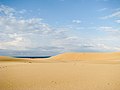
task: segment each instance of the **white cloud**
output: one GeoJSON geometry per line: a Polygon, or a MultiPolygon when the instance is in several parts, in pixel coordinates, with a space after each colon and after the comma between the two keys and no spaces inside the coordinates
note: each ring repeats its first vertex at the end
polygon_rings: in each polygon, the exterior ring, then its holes
{"type": "Polygon", "coordinates": [[[102,27],[98,27],[98,29],[109,34],[109,35],[112,39],[113,37],[117,39],[119,43],[120,33],[120,29],[111,27],[105,26],[100,26],[102,27]]]}
{"type": "Polygon", "coordinates": [[[115,18],[119,18],[120,16],[120,11],[115,11],[117,12],[114,12],[111,14],[100,18],[102,19],[115,18]]]}
{"type": "Polygon", "coordinates": [[[74,20],[71,22],[78,24],[82,22],[81,20],[74,20]]]}
{"type": "MultiPolygon", "coordinates": [[[[39,47],[40,52],[45,51],[47,52],[48,49],[46,49],[45,48],[52,47],[56,47],[55,45],[49,45],[54,42],[52,41],[56,39],[60,40],[64,38],[69,37],[65,34],[66,32],[67,31],[63,28],[57,28],[53,27],[48,24],[43,22],[41,18],[32,18],[28,19],[20,18],[15,16],[13,11],[15,10],[6,6],[2,5],[0,8],[1,11],[0,11],[3,15],[0,16],[0,49],[17,50],[32,50],[33,48],[37,48],[39,47]],[[43,47],[44,45],[44,49],[44,50],[43,51],[43,47]],[[2,8],[5,7],[5,9],[2,8]],[[9,10],[9,14],[8,12],[9,10]]],[[[56,51],[58,51],[57,47],[56,49],[56,51]]],[[[17,14],[17,11],[16,12],[17,14]]]]}
{"type": "MultiPolygon", "coordinates": [[[[4,47],[10,49],[9,46],[10,46],[14,49],[15,49],[14,47],[15,45],[17,49],[18,46],[18,49],[21,43],[21,48],[19,49],[25,49],[25,47],[29,47],[30,49],[30,47],[39,46],[39,44],[37,45],[33,44],[38,41],[34,41],[33,37],[34,38],[38,38],[36,37],[37,35],[39,39],[40,37],[41,39],[43,35],[46,37],[48,37],[48,35],[52,35],[53,31],[55,33],[53,29],[47,24],[42,22],[41,19],[35,18],[24,20],[26,19],[18,19],[15,17],[13,18],[1,16],[0,19],[0,33],[3,34],[1,33],[5,34],[1,37],[7,40],[3,40],[6,42],[1,42],[2,44],[1,43],[2,47],[4,47]],[[31,45],[29,45],[30,39],[31,40],[31,44],[30,42],[31,45]],[[24,41],[25,39],[25,43],[24,41]]],[[[39,40],[38,40],[39,42],[41,41],[39,40]]],[[[2,39],[1,41],[3,41],[2,39]]]]}
{"type": "Polygon", "coordinates": [[[12,8],[4,5],[0,5],[0,13],[1,13],[8,16],[12,17],[15,12],[16,12],[15,9],[12,8]]]}
{"type": "Polygon", "coordinates": [[[120,20],[115,20],[116,23],[120,23],[120,20]]]}
{"type": "Polygon", "coordinates": [[[116,33],[120,31],[118,29],[114,29],[113,27],[104,26],[100,26],[102,27],[99,27],[100,30],[108,32],[116,32],[116,33]]]}
{"type": "Polygon", "coordinates": [[[100,12],[105,11],[109,8],[102,8],[96,11],[100,12]]]}
{"type": "Polygon", "coordinates": [[[28,11],[24,9],[20,11],[17,13],[23,14],[27,12],[28,11]]]}

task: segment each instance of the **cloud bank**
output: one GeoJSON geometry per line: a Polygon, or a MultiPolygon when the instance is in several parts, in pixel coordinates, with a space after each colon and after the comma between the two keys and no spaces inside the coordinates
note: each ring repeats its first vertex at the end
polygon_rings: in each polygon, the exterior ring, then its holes
{"type": "MultiPolygon", "coordinates": [[[[72,34],[70,33],[71,29],[68,27],[56,27],[52,26],[49,24],[44,22],[43,19],[44,18],[29,18],[27,19],[23,17],[22,18],[16,15],[23,13],[22,14],[26,12],[26,10],[24,10],[18,11],[13,8],[3,5],[1,5],[0,8],[0,55],[9,55],[13,56],[24,55],[34,55],[32,56],[39,55],[54,55],[59,53],[68,52],[80,52],[103,51],[119,51],[120,49],[118,46],[114,47],[103,42],[105,41],[104,39],[102,43],[101,40],[97,39],[91,39],[87,38],[87,39],[80,36],[78,36],[73,33],[72,34]]],[[[110,27],[100,27],[99,29],[106,31],[112,31],[116,32],[119,30],[114,30],[110,27]]],[[[74,21],[72,22],[77,24],[82,23],[80,20],[72,20],[74,21]]],[[[118,17],[119,13],[120,12],[113,14],[112,16],[108,16],[109,18],[117,15],[118,17]]],[[[117,21],[118,23],[120,22],[118,21],[117,21]]]]}

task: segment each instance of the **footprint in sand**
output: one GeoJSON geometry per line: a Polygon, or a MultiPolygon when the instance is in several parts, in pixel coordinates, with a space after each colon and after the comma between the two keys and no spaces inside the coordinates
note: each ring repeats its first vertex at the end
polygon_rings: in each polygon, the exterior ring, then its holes
{"type": "Polygon", "coordinates": [[[107,83],[107,85],[110,85],[110,83],[107,83]]]}
{"type": "Polygon", "coordinates": [[[7,68],[7,66],[1,66],[0,68],[7,68]]]}
{"type": "Polygon", "coordinates": [[[52,82],[51,83],[56,84],[58,83],[54,81],[50,81],[52,82]]]}
{"type": "Polygon", "coordinates": [[[27,63],[31,63],[33,62],[29,62],[27,63]]]}

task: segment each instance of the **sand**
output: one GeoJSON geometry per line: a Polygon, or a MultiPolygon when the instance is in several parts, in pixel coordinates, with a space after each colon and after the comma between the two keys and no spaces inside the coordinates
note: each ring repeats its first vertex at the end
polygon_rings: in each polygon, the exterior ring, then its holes
{"type": "Polygon", "coordinates": [[[120,57],[120,53],[119,52],[111,53],[78,53],[72,52],[74,53],[71,52],[69,53],[65,53],[61,54],[51,57],[51,59],[60,60],[64,60],[62,61],[66,60],[70,60],[68,61],[73,60],[114,60],[118,59],[119,61],[120,57]]]}
{"type": "Polygon", "coordinates": [[[20,59],[10,57],[0,56],[0,90],[120,90],[120,53],[64,53],[50,58],[42,59],[24,59],[20,58],[20,59]]]}

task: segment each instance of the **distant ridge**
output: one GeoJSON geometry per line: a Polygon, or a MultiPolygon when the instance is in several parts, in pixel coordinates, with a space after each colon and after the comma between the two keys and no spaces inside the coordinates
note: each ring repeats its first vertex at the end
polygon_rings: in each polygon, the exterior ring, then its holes
{"type": "Polygon", "coordinates": [[[67,52],[69,53],[65,53],[54,56],[49,59],[58,60],[115,60],[113,59],[118,60],[119,59],[120,61],[120,52],[106,53],[83,53],[71,52],[67,52]]]}

